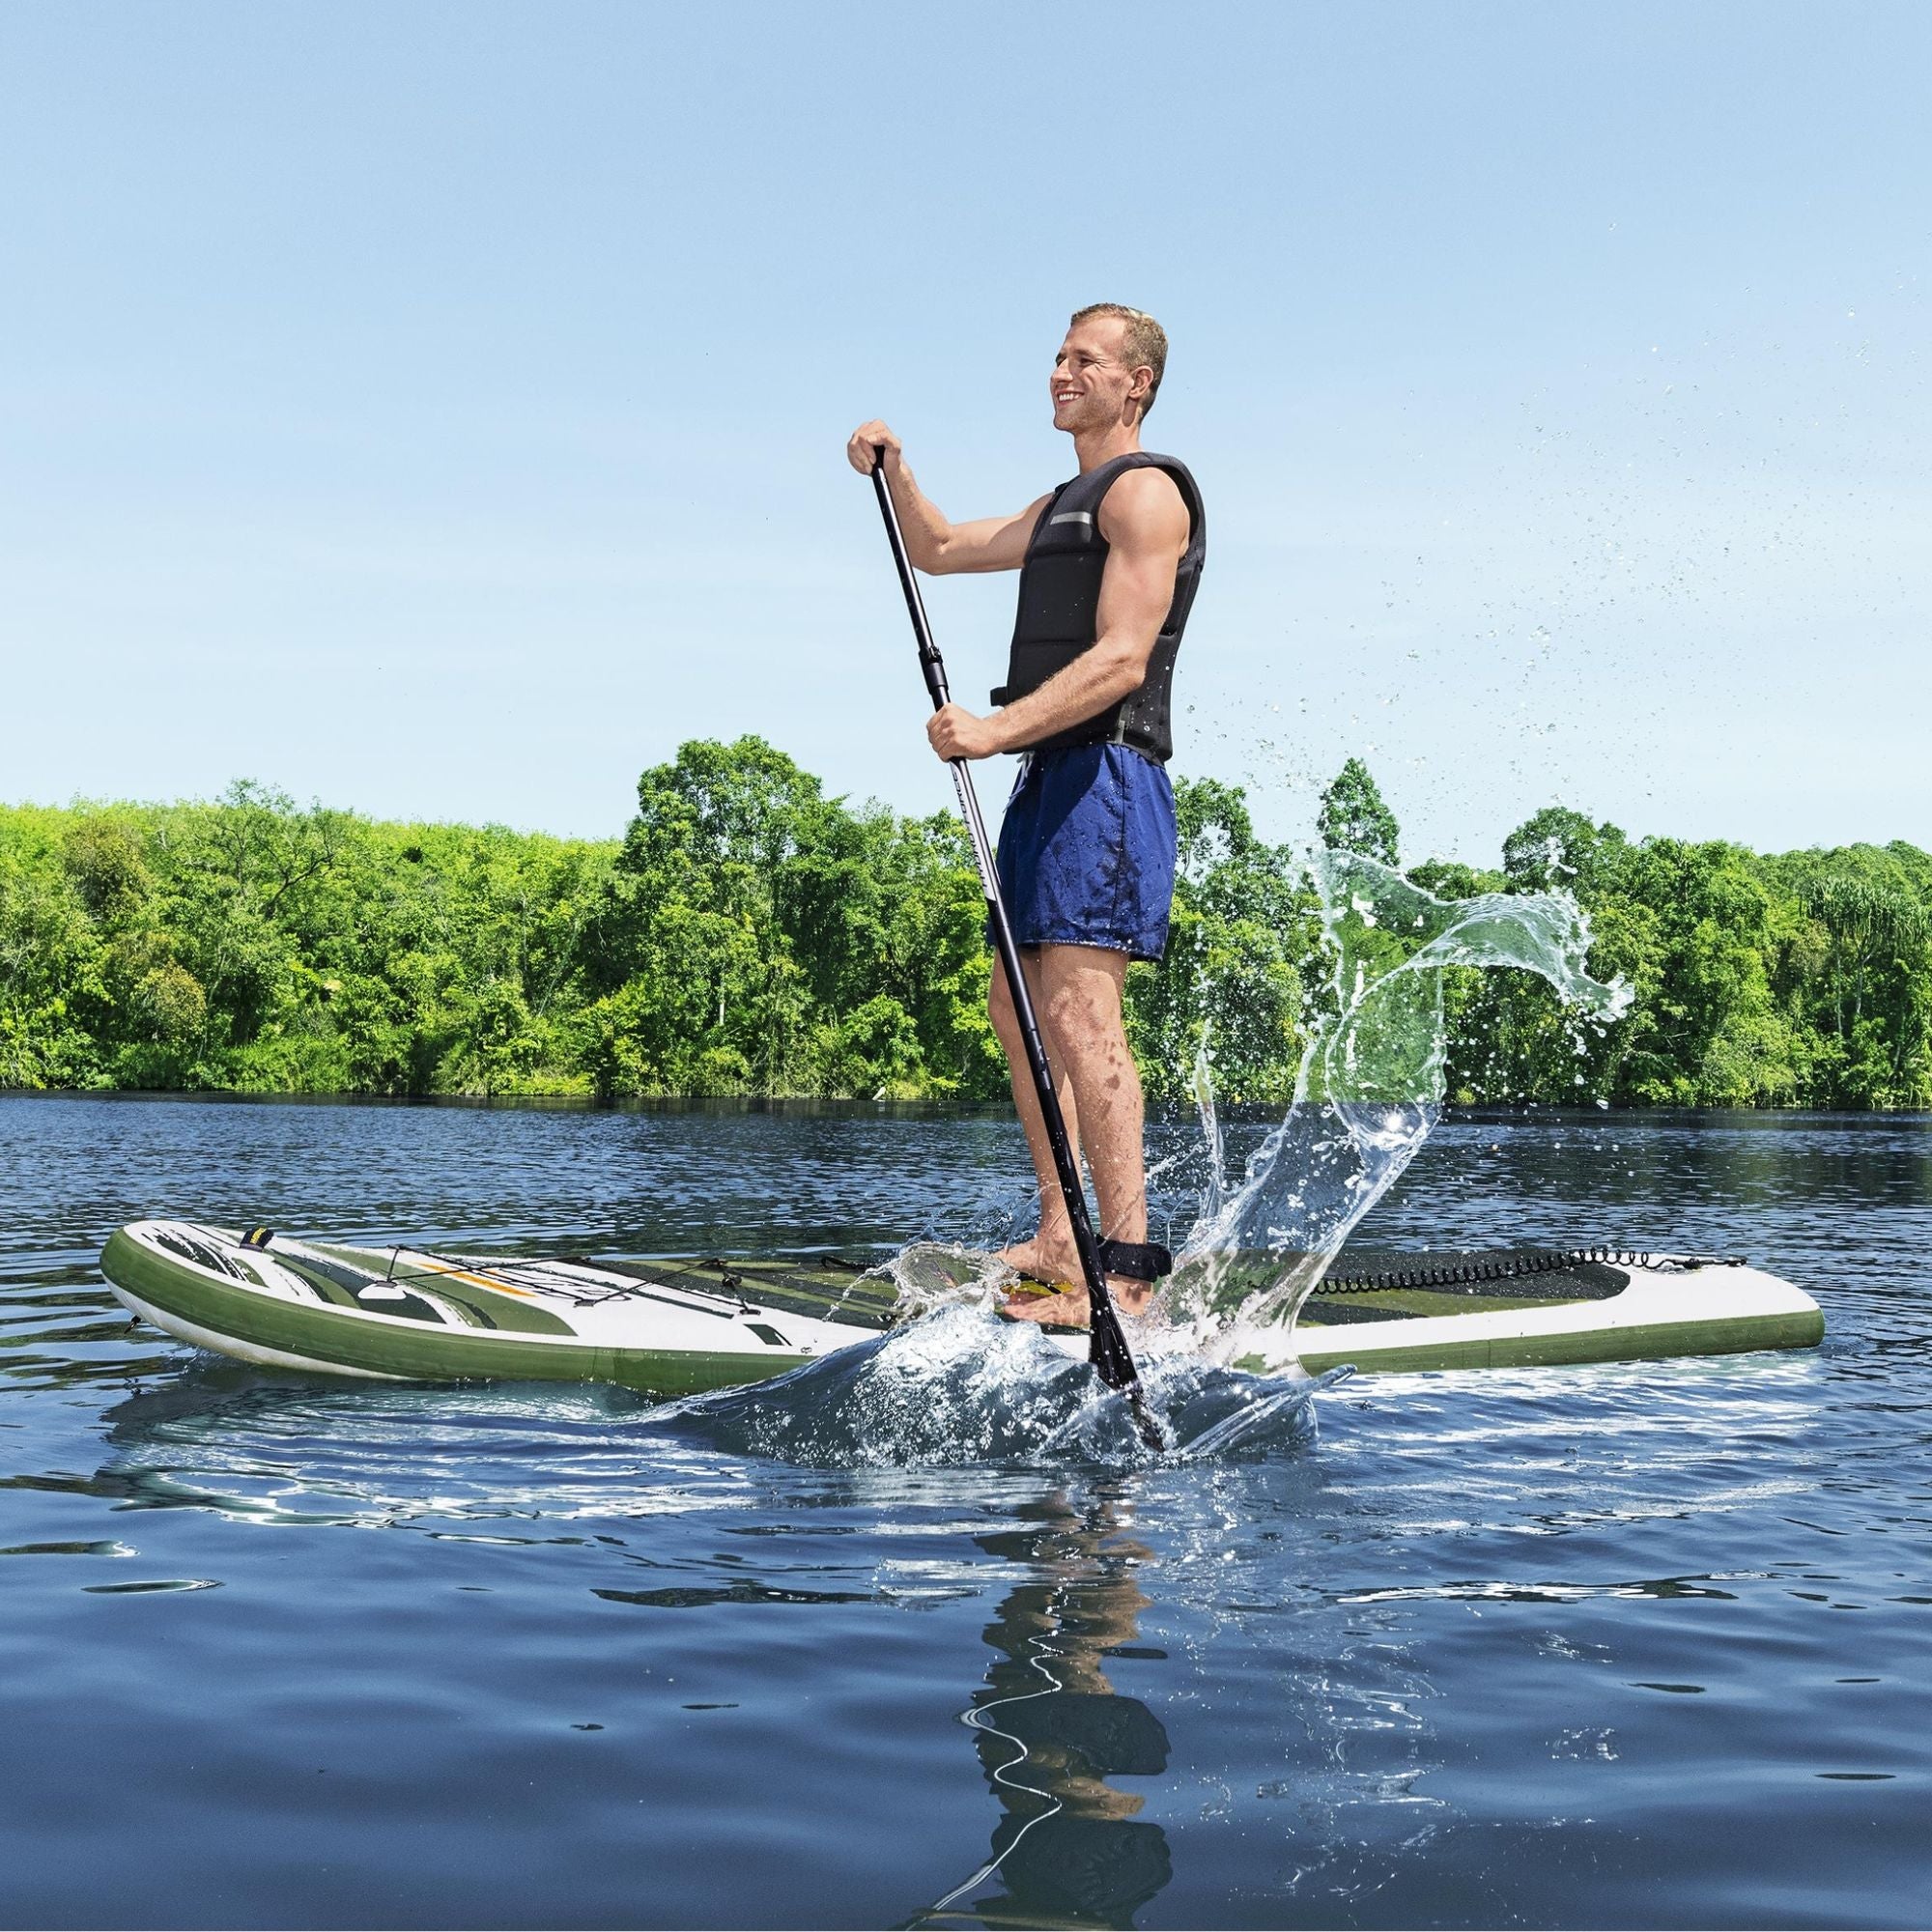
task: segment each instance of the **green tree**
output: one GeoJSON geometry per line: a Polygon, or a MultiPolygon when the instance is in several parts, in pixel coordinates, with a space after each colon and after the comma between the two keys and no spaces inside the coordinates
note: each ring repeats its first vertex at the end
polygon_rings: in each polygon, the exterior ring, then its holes
{"type": "Polygon", "coordinates": [[[1398,865],[1399,827],[1364,762],[1351,755],[1321,795],[1318,823],[1319,836],[1328,848],[1361,854],[1392,867],[1398,865]]]}
{"type": "Polygon", "coordinates": [[[1582,813],[1553,806],[1536,813],[1507,837],[1503,848],[1503,871],[1511,886],[1522,892],[1570,891],[1588,900],[1613,886],[1628,850],[1626,836],[1615,825],[1594,823],[1582,813]]]}

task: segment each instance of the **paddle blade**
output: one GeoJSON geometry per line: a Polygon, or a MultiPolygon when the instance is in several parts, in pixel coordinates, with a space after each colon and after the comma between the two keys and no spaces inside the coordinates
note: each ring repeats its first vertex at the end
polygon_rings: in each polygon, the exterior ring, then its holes
{"type": "Polygon", "coordinates": [[[1103,1294],[1091,1296],[1090,1360],[1106,1386],[1126,1396],[1138,1433],[1145,1446],[1158,1453],[1166,1450],[1166,1439],[1152,1412],[1111,1300],[1103,1294]]]}

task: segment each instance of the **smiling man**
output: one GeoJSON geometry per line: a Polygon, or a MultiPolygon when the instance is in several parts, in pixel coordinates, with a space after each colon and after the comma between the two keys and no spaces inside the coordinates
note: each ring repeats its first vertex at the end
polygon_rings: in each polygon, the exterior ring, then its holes
{"type": "MultiPolygon", "coordinates": [[[[1174,800],[1168,774],[1172,671],[1205,555],[1205,514],[1194,479],[1179,460],[1143,450],[1140,431],[1165,373],[1166,335],[1151,315],[1106,302],[1074,314],[1050,378],[1054,426],[1072,436],[1080,473],[1015,515],[953,525],[919,491],[895,436],[882,420],[863,424],[847,445],[852,466],[868,475],[880,455],[914,565],[930,574],[1020,570],[1019,602],[1007,679],[986,717],[952,703],[932,715],[927,737],[942,759],[1023,754],[998,841],[998,868],[1067,1125],[1093,1178],[1110,1290],[1123,1312],[1142,1313],[1169,1259],[1147,1241],[1142,1086],[1122,1027],[1122,985],[1131,959],[1158,959],[1166,944],[1176,861],[1174,800]]],[[[1020,1273],[1047,1283],[1078,1284],[1082,1275],[1004,977],[996,961],[989,1005],[1040,1184],[1039,1231],[1003,1255],[1020,1273]]],[[[1079,1287],[1050,1297],[1015,1295],[1007,1313],[1055,1322],[1085,1322],[1087,1293],[1079,1287]]]]}

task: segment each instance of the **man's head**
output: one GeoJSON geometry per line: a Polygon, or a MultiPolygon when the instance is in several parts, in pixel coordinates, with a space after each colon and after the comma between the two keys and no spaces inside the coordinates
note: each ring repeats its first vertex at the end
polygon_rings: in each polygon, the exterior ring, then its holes
{"type": "Polygon", "coordinates": [[[1168,339],[1157,321],[1143,312],[1118,303],[1098,303],[1077,310],[1057,356],[1051,381],[1055,427],[1074,434],[1137,424],[1151,408],[1164,372],[1168,339]]]}

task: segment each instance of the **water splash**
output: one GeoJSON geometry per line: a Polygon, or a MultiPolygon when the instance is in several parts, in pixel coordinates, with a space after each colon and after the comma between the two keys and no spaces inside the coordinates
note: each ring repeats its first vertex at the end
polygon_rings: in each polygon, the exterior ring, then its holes
{"type": "MultiPolygon", "coordinates": [[[[1246,1375],[1231,1365],[1253,1357],[1284,1365],[1295,1314],[1351,1231],[1419,1151],[1443,1104],[1448,1045],[1442,976],[1453,967],[1534,971],[1579,1015],[1610,1020],[1628,1007],[1629,989],[1594,980],[1584,968],[1590,938],[1586,917],[1565,894],[1489,894],[1459,902],[1437,898],[1389,867],[1355,854],[1319,851],[1307,860],[1329,957],[1328,1011],[1304,1051],[1292,1108],[1230,1187],[1205,1035],[1192,1071],[1208,1172],[1158,1324],[1135,1324],[1134,1347],[1148,1394],[1178,1460],[1222,1460],[1301,1446],[1314,1435],[1311,1379],[1246,1375]]],[[[840,1350],[772,1383],[688,1399],[653,1419],[735,1453],[838,1466],[976,1463],[1132,1464],[1146,1460],[1124,1403],[1102,1389],[1088,1365],[1029,1323],[1001,1323],[992,1312],[1011,1278],[981,1250],[923,1243],[889,1264],[910,1321],[876,1341],[840,1350]]]]}
{"type": "MultiPolygon", "coordinates": [[[[848,1467],[990,1463],[1132,1466],[1151,1461],[1125,1402],[1100,1384],[1082,1352],[1070,1355],[1034,1324],[1002,1322],[987,1309],[957,1305],[938,1309],[867,1343],[836,1351],[772,1381],[687,1398],[653,1412],[649,1425],[731,1453],[820,1466],[848,1467]]],[[[1179,1352],[1148,1355],[1140,1364],[1147,1394],[1168,1438],[1168,1461],[1250,1459],[1300,1448],[1315,1435],[1312,1395],[1340,1376],[1267,1381],[1179,1352]]]]}
{"type": "Polygon", "coordinates": [[[1214,1094],[1209,1047],[1210,1028],[1204,1022],[1190,1075],[1190,1092],[1201,1120],[1208,1172],[1199,1217],[1203,1223],[1212,1224],[1221,1212],[1226,1199],[1226,1148],[1214,1094]]]}
{"type": "MultiPolygon", "coordinates": [[[[1265,1335],[1276,1352],[1302,1304],[1352,1230],[1413,1159],[1440,1113],[1448,1043],[1442,994],[1445,970],[1512,968],[1536,973],[1580,1016],[1611,1021],[1629,1008],[1629,986],[1596,980],[1584,969],[1590,939],[1587,917],[1568,894],[1487,894],[1463,901],[1438,899],[1387,866],[1356,853],[1318,850],[1307,860],[1330,961],[1331,1011],[1304,1051],[1291,1112],[1250,1159],[1239,1186],[1211,1185],[1168,1293],[1166,1315],[1208,1358],[1226,1363],[1256,1351],[1265,1335]]],[[[1195,1064],[1195,1093],[1209,1149],[1221,1142],[1204,1051],[1195,1064]]]]}

